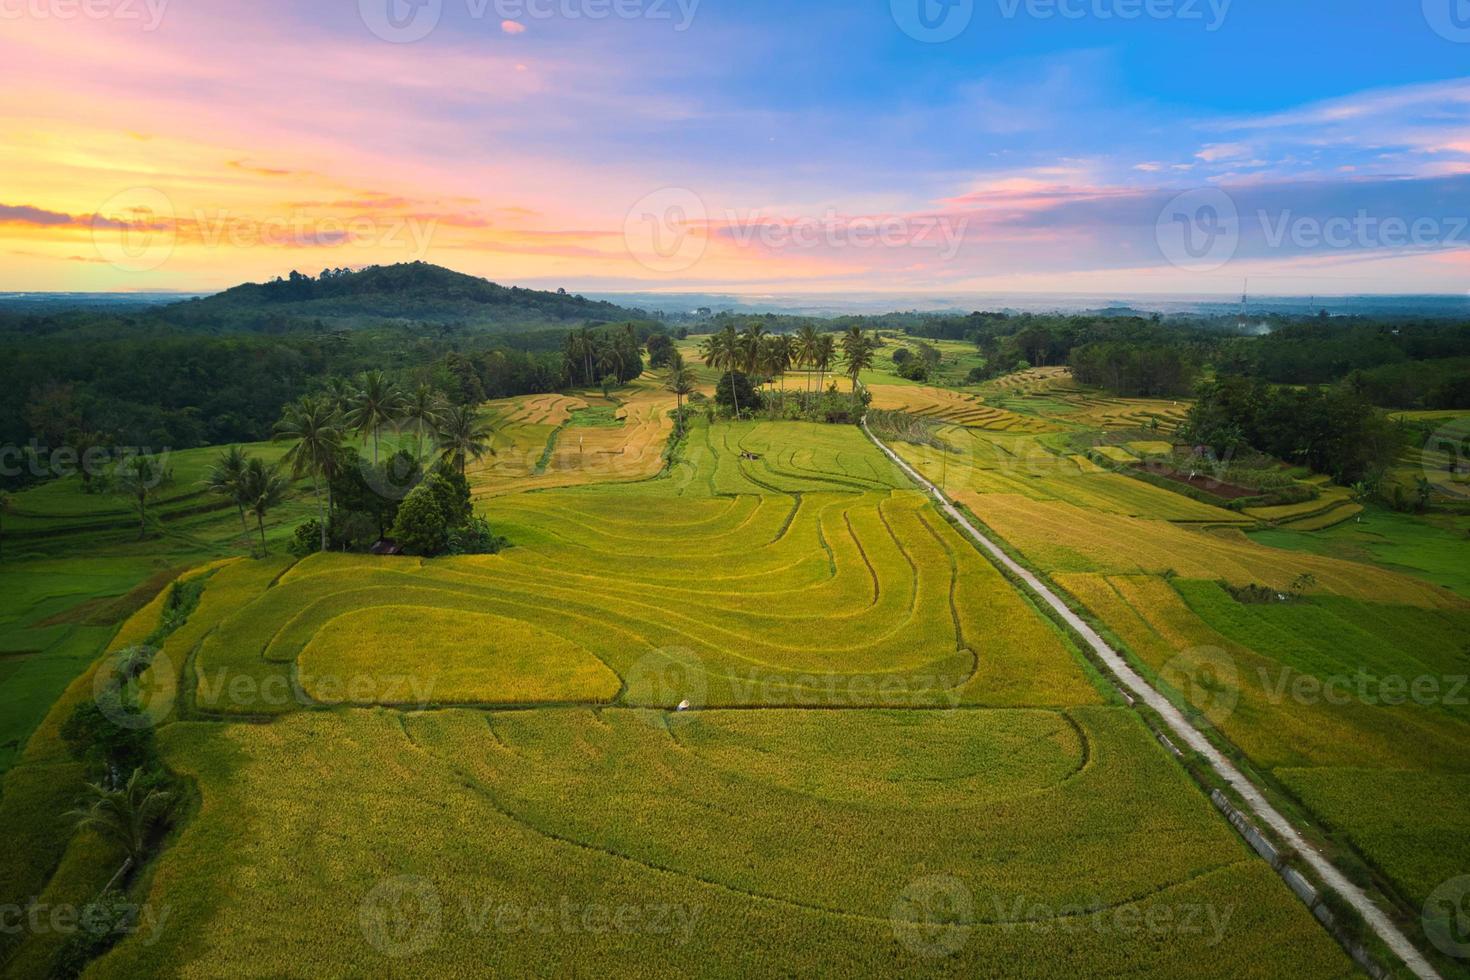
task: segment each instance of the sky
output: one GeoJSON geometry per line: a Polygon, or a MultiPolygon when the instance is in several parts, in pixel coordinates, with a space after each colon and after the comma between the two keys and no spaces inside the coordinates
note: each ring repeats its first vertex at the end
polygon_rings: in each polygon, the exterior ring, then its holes
{"type": "Polygon", "coordinates": [[[421,259],[504,283],[579,291],[1194,294],[1323,295],[1470,291],[1470,0],[325,0],[0,0],[0,290],[213,290],[287,274],[421,259]]]}

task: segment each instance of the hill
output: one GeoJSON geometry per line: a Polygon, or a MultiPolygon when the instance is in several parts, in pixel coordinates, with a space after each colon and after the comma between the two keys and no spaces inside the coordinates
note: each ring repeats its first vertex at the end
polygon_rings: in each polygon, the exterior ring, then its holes
{"type": "Polygon", "coordinates": [[[160,314],[175,324],[194,326],[277,326],[298,318],[345,321],[352,325],[408,320],[496,329],[623,321],[646,318],[647,314],[603,301],[596,301],[562,291],[551,292],[505,286],[423,262],[324,271],[317,278],[294,271],[286,278],[240,285],[215,295],[172,304],[160,314]]]}

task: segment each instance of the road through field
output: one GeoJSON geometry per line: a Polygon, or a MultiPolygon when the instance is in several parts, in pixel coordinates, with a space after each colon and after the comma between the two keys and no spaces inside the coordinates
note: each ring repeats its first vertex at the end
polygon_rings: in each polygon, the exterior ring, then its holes
{"type": "Polygon", "coordinates": [[[1073,630],[1083,638],[1122,685],[1156,711],[1174,733],[1196,751],[1237,791],[1251,811],[1293,847],[1331,889],[1353,906],[1381,939],[1420,979],[1437,980],[1439,974],[1381,909],[1308,843],[1252,782],[1205,738],[1170,701],[1157,691],[1045,584],[1014,560],[963,516],[939,488],[926,480],[870,431],[864,418],[863,429],[870,439],[917,484],[934,496],[941,509],[997,563],[1020,579],[1030,591],[1056,611],[1073,630]]]}

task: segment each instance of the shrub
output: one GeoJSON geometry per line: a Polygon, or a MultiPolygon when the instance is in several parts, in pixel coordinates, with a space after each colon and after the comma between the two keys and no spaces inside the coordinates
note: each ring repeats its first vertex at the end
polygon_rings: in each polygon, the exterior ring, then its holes
{"type": "Polygon", "coordinates": [[[448,542],[448,553],[452,555],[472,555],[497,554],[510,545],[508,540],[495,534],[487,520],[482,517],[475,516],[470,518],[464,525],[456,528],[450,532],[448,542]]]}
{"type": "Polygon", "coordinates": [[[296,528],[292,539],[288,545],[288,552],[299,560],[319,551],[321,546],[321,526],[319,520],[311,519],[296,528]]]}
{"type": "Polygon", "coordinates": [[[930,374],[928,366],[920,360],[910,360],[899,367],[898,373],[901,378],[922,383],[928,381],[930,374]]]}
{"type": "Polygon", "coordinates": [[[449,542],[449,524],[445,517],[444,508],[430,486],[424,485],[412,491],[403,502],[390,535],[410,554],[426,557],[444,554],[449,542]]]}
{"type": "Polygon", "coordinates": [[[726,372],[718,382],[715,398],[717,405],[734,411],[736,396],[738,396],[739,407],[742,412],[756,411],[762,407],[762,398],[747,375],[740,372],[726,372]]]}

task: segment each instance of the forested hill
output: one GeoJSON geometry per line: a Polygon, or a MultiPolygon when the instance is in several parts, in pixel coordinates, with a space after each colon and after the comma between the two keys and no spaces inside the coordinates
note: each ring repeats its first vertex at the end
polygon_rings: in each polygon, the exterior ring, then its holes
{"type": "Polygon", "coordinates": [[[561,291],[551,292],[504,286],[427,263],[417,262],[359,270],[325,270],[316,277],[293,271],[290,276],[263,283],[243,284],[209,297],[184,301],[159,310],[159,317],[179,325],[220,329],[289,330],[292,321],[311,320],[334,321],[334,325],[364,325],[396,320],[479,327],[490,330],[552,327],[645,318],[646,314],[602,301],[595,301],[561,291]]]}

